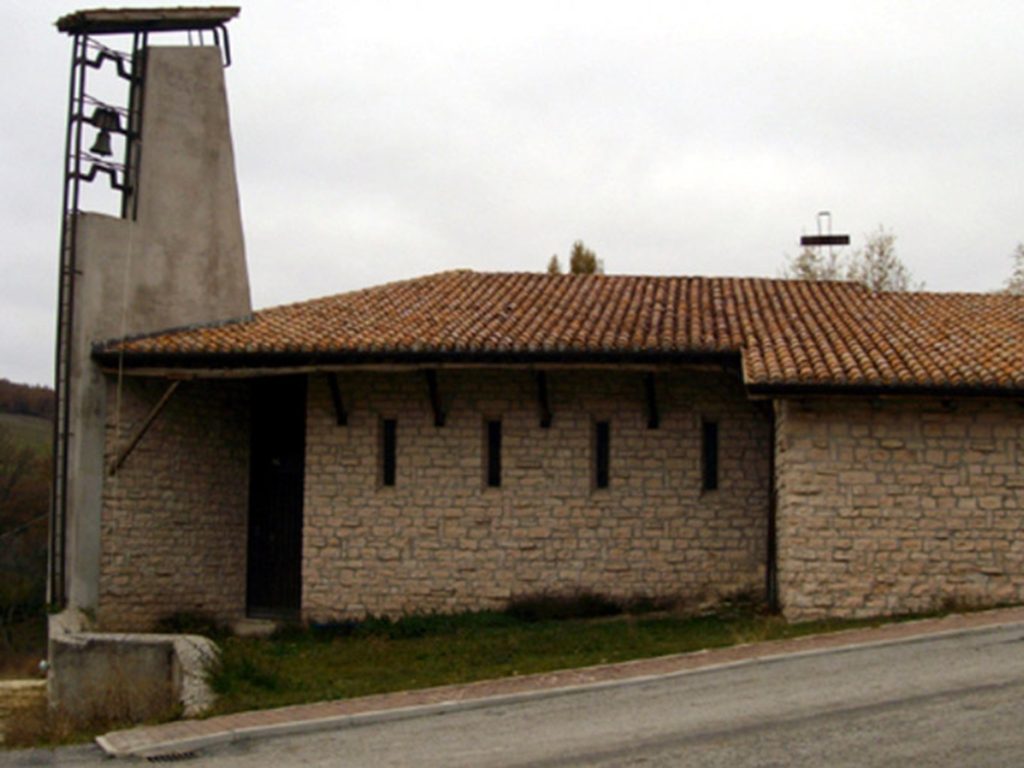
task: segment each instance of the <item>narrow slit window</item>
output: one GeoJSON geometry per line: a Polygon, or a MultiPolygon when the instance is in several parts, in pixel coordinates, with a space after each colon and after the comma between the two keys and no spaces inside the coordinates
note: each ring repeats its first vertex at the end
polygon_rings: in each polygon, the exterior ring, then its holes
{"type": "Polygon", "coordinates": [[[502,425],[500,420],[487,420],[486,425],[486,481],[488,487],[501,487],[501,457],[502,435],[502,425]]]}
{"type": "Polygon", "coordinates": [[[594,478],[595,487],[599,489],[608,488],[609,484],[610,456],[610,423],[606,421],[598,421],[595,425],[594,466],[595,473],[594,478]]]}
{"type": "Polygon", "coordinates": [[[713,421],[704,421],[702,425],[702,486],[705,491],[717,490],[719,481],[719,468],[718,464],[719,440],[718,423],[713,421]]]}
{"type": "Polygon", "coordinates": [[[381,439],[381,481],[383,486],[395,486],[396,476],[397,421],[393,419],[383,419],[381,423],[382,434],[381,439]]]}

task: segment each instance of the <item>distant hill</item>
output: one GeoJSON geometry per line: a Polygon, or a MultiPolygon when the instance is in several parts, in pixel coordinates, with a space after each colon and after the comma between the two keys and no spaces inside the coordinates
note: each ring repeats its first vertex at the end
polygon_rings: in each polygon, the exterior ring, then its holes
{"type": "Polygon", "coordinates": [[[49,387],[21,384],[0,378],[0,413],[14,414],[52,419],[54,411],[54,391],[49,387]]]}
{"type": "Polygon", "coordinates": [[[52,421],[47,418],[22,414],[0,413],[0,431],[7,430],[15,446],[27,446],[37,453],[48,454],[51,448],[52,438],[52,421]]]}

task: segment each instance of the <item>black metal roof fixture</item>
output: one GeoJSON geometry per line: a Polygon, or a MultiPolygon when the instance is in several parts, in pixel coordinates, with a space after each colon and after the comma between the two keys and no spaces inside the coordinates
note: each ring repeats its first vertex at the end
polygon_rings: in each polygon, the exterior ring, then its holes
{"type": "Polygon", "coordinates": [[[59,31],[71,34],[110,34],[142,32],[191,31],[223,29],[223,25],[238,15],[240,11],[239,7],[220,6],[216,7],[195,7],[116,9],[92,9],[73,12],[58,19],[56,25],[59,31]]]}
{"type": "Polygon", "coordinates": [[[819,211],[816,218],[817,222],[817,235],[805,235],[800,237],[800,245],[804,247],[841,246],[849,245],[850,241],[849,234],[832,234],[832,219],[830,211],[819,211]],[[822,224],[823,220],[827,221],[827,232],[822,233],[822,224]]]}

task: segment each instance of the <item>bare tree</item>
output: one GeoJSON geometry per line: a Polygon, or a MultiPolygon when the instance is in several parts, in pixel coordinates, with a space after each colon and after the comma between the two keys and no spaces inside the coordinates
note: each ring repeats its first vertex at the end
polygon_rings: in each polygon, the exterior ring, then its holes
{"type": "Polygon", "coordinates": [[[15,492],[27,475],[35,457],[30,448],[16,445],[9,431],[4,425],[0,425],[0,521],[4,520],[8,515],[13,513],[15,492]]]}
{"type": "Polygon", "coordinates": [[[895,235],[879,226],[878,230],[868,237],[864,247],[853,254],[847,269],[847,279],[864,285],[874,292],[890,291],[911,291],[922,290],[924,286],[923,282],[915,282],[909,270],[898,257],[895,250],[895,235]]]}
{"type": "Polygon", "coordinates": [[[783,277],[792,279],[815,280],[844,280],[861,283],[874,292],[893,291],[914,291],[923,289],[924,283],[915,281],[910,271],[897,255],[895,247],[896,236],[881,225],[875,232],[866,236],[865,245],[860,249],[844,257],[833,253],[823,254],[811,248],[806,248],[796,257],[788,260],[782,272],[783,277]]]}
{"type": "Polygon", "coordinates": [[[19,443],[5,425],[0,424],[0,657],[14,645],[13,625],[24,618],[40,613],[44,609],[46,561],[46,518],[48,505],[49,465],[46,457],[19,443]]]}
{"type": "Polygon", "coordinates": [[[831,252],[826,255],[811,247],[805,247],[797,257],[788,259],[781,276],[789,279],[810,280],[844,280],[844,272],[839,254],[831,252]]]}
{"type": "Polygon", "coordinates": [[[1011,276],[1004,282],[1004,292],[1013,295],[1024,295],[1024,243],[1018,243],[1012,255],[1013,265],[1011,276]]]}

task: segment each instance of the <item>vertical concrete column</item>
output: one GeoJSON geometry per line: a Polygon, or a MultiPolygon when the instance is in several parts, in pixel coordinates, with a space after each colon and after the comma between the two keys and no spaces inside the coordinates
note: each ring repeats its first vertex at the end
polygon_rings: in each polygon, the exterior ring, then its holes
{"type": "Polygon", "coordinates": [[[66,563],[70,607],[94,610],[98,600],[100,569],[100,534],[103,482],[109,482],[103,463],[106,426],[115,416],[106,412],[105,378],[90,357],[95,342],[173,327],[243,318],[252,313],[223,70],[219,50],[213,47],[154,47],[147,50],[142,136],[139,145],[135,221],[86,212],[78,218],[77,261],[80,273],[76,281],[72,360],[66,563]]]}

